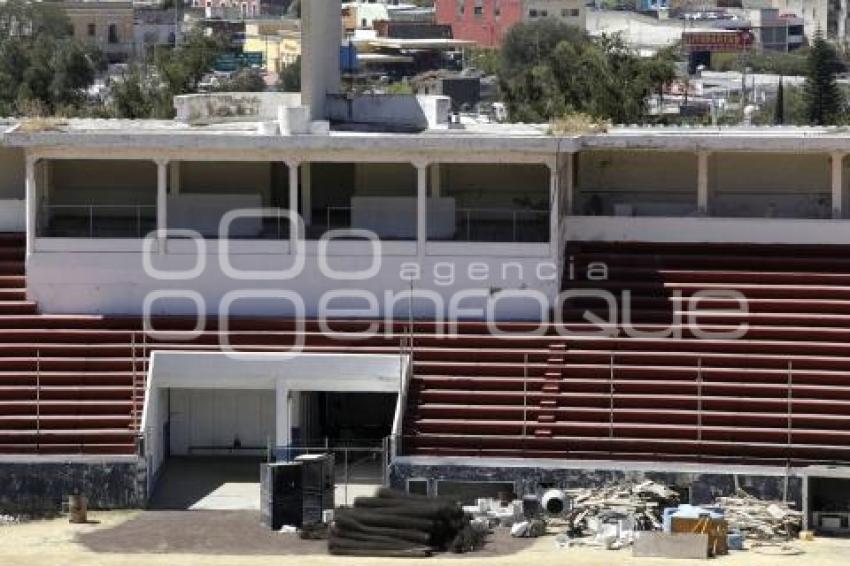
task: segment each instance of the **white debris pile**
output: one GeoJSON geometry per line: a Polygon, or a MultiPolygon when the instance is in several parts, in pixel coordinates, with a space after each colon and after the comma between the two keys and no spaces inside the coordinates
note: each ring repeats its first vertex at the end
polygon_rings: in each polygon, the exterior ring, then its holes
{"type": "Polygon", "coordinates": [[[591,535],[595,543],[610,549],[620,549],[634,542],[635,532],[661,530],[662,526],[662,513],[665,508],[678,505],[679,494],[662,484],[651,481],[638,483],[621,483],[598,488],[589,488],[566,490],[566,494],[571,498],[572,508],[563,515],[567,525],[566,534],[570,539],[591,535]]]}
{"type": "Polygon", "coordinates": [[[18,524],[24,522],[23,518],[16,516],[8,514],[0,514],[0,526],[18,524]]]}
{"type": "Polygon", "coordinates": [[[535,538],[545,535],[547,530],[546,522],[541,519],[532,519],[514,523],[511,529],[511,536],[522,538],[535,538]]]}
{"type": "Polygon", "coordinates": [[[486,523],[489,528],[500,526],[503,527],[511,527],[516,523],[525,520],[521,501],[502,502],[497,499],[481,498],[476,500],[476,505],[464,506],[463,511],[482,524],[486,523]]]}
{"type": "Polygon", "coordinates": [[[796,538],[802,527],[802,513],[793,509],[785,502],[760,500],[750,495],[742,490],[738,490],[735,496],[717,498],[714,506],[722,509],[730,531],[738,531],[749,539],[768,540],[796,538]]]}

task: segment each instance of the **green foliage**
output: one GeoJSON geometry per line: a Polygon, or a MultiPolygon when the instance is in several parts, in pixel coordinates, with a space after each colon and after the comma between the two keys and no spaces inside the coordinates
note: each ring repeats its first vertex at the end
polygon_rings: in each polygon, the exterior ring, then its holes
{"type": "Polygon", "coordinates": [[[277,86],[277,90],[283,92],[300,92],[301,88],[301,57],[299,56],[295,62],[283,68],[280,73],[277,86]]]}
{"type": "Polygon", "coordinates": [[[386,89],[386,94],[393,95],[407,95],[414,94],[413,88],[411,86],[408,82],[396,82],[388,85],[386,89]]]}
{"type": "MultiPolygon", "coordinates": [[[[774,98],[773,104],[765,104],[759,112],[753,116],[753,123],[757,125],[804,125],[808,124],[807,110],[803,87],[787,86],[783,84],[782,89],[777,91],[777,98],[781,95],[782,100],[781,104],[783,116],[779,116],[780,103],[774,98]]],[[[734,112],[734,120],[739,120],[739,114],[734,112]]]]}
{"type": "Polygon", "coordinates": [[[498,74],[500,62],[500,53],[497,49],[489,48],[474,47],[467,49],[465,56],[467,66],[476,68],[488,75],[498,74]]]}
{"type": "Polygon", "coordinates": [[[155,67],[166,87],[172,96],[196,92],[199,83],[205,74],[209,72],[216,60],[224,51],[224,43],[217,38],[207,37],[199,30],[195,30],[188,35],[182,45],[175,47],[161,47],[155,50],[153,59],[155,67]]]}
{"type": "Polygon", "coordinates": [[[260,72],[254,69],[244,69],[235,73],[228,79],[222,82],[216,90],[220,92],[262,92],[266,90],[266,84],[264,79],[260,72]]]}
{"type": "Polygon", "coordinates": [[[141,65],[132,65],[121,77],[113,81],[111,85],[111,97],[109,105],[110,112],[113,117],[131,119],[158,118],[170,118],[173,112],[172,105],[172,99],[167,89],[141,65]]]}
{"type": "Polygon", "coordinates": [[[801,76],[806,74],[809,49],[805,48],[789,53],[769,51],[755,52],[749,52],[744,54],[730,53],[713,53],[711,59],[711,69],[717,71],[741,71],[748,68],[756,73],[777,74],[787,76],[801,76]]]}
{"type": "MultiPolygon", "coordinates": [[[[184,43],[176,47],[161,47],[155,50],[152,59],[152,65],[132,65],[120,79],[113,82],[109,109],[111,114],[120,118],[139,119],[150,118],[169,119],[174,117],[173,96],[197,92],[198,84],[210,70],[218,57],[224,52],[224,44],[218,39],[205,36],[201,31],[197,30],[188,35],[184,43]]],[[[227,91],[249,86],[256,88],[253,77],[239,76],[229,80],[227,91]]]]}
{"type": "Polygon", "coordinates": [[[94,81],[96,70],[102,59],[100,55],[87,46],[71,38],[69,21],[57,6],[49,3],[29,3],[18,0],[12,0],[0,6],[0,109],[3,113],[39,115],[56,113],[60,108],[64,112],[72,111],[85,102],[86,90],[94,81]]]}
{"type": "Polygon", "coordinates": [[[591,40],[583,31],[551,19],[545,19],[532,23],[515,25],[508,34],[502,47],[499,74],[500,84],[512,121],[541,122],[572,113],[580,113],[618,123],[634,123],[642,120],[645,108],[645,99],[651,92],[658,92],[675,77],[674,50],[664,51],[654,58],[642,59],[617,36],[605,36],[591,40]]]}
{"type": "Polygon", "coordinates": [[[836,74],[840,66],[837,55],[833,47],[824,39],[820,29],[816,34],[808,59],[808,66],[804,90],[808,122],[814,125],[828,125],[837,123],[843,111],[844,102],[842,94],[837,85],[836,74]]]}
{"type": "Polygon", "coordinates": [[[785,122],[785,111],[784,86],[781,76],[778,86],[775,100],[774,119],[774,124],[779,125],[783,125],[785,122]]]}

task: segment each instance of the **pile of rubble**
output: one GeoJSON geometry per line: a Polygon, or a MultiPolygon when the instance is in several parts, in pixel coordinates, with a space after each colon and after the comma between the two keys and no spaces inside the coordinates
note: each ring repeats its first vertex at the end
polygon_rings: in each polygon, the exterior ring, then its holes
{"type": "Polygon", "coordinates": [[[803,517],[802,513],[792,509],[784,502],[760,500],[748,494],[742,490],[738,490],[735,496],[717,498],[714,507],[722,511],[730,531],[737,531],[749,539],[770,540],[796,538],[801,530],[803,517]]]}
{"type": "Polygon", "coordinates": [[[734,496],[720,497],[710,505],[696,506],[679,503],[679,493],[665,485],[651,480],[637,483],[618,483],[600,487],[559,490],[551,488],[541,496],[527,495],[522,500],[506,501],[479,499],[475,505],[463,508],[481,528],[510,527],[512,536],[527,537],[539,536],[554,528],[560,533],[555,541],[559,547],[592,546],[615,550],[630,546],[645,533],[670,534],[692,533],[705,534],[709,542],[708,552],[712,555],[726,554],[729,549],[742,550],[744,539],[763,544],[796,538],[802,528],[802,514],[782,502],[760,500],[740,490],[734,496]]]}
{"type": "Polygon", "coordinates": [[[21,517],[9,514],[4,514],[0,513],[0,526],[18,524],[24,522],[24,519],[21,517]]]}
{"type": "Polygon", "coordinates": [[[679,501],[678,493],[661,484],[651,481],[638,483],[628,483],[596,488],[567,490],[566,494],[572,499],[572,508],[564,515],[568,525],[567,534],[571,536],[581,536],[590,533],[607,537],[614,535],[620,539],[632,539],[634,531],[661,530],[663,520],[662,513],[664,508],[677,506],[679,501]]]}

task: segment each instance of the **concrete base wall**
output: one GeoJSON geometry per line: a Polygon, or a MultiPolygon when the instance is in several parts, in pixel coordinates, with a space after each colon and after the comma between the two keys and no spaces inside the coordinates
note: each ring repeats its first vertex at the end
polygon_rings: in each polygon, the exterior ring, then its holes
{"type": "Polygon", "coordinates": [[[13,461],[0,460],[0,513],[23,514],[34,516],[54,515],[59,512],[68,495],[78,493],[87,496],[89,509],[101,509],[141,508],[147,502],[146,473],[143,460],[134,458],[117,461],[106,461],[94,459],[85,459],[70,461],[40,461],[21,458],[13,461]]]}
{"type": "MultiPolygon", "coordinates": [[[[716,497],[733,495],[738,487],[760,499],[783,500],[786,476],[763,468],[755,468],[749,473],[744,470],[725,471],[721,466],[704,466],[705,471],[696,471],[685,465],[678,470],[675,466],[655,464],[656,470],[651,470],[652,466],[634,466],[627,463],[601,463],[595,468],[577,464],[573,468],[553,463],[541,465],[517,463],[499,466],[475,465],[477,459],[469,458],[469,464],[440,463],[438,458],[428,458],[433,462],[419,463],[414,459],[399,458],[390,466],[389,475],[391,487],[406,490],[408,479],[428,480],[428,494],[438,495],[440,481],[489,482],[513,482],[518,496],[537,492],[542,484],[564,488],[599,487],[618,482],[638,482],[648,480],[660,482],[672,487],[690,489],[689,503],[699,505],[712,503],[716,497]]],[[[788,478],[788,498],[799,510],[802,503],[802,478],[791,474],[788,478]]]]}
{"type": "Polygon", "coordinates": [[[270,92],[268,93],[218,93],[183,95],[174,97],[174,104],[177,120],[192,124],[204,124],[253,121],[276,120],[279,106],[299,106],[301,102],[301,93],[284,93],[270,92]]]}
{"type": "Polygon", "coordinates": [[[333,122],[364,124],[407,130],[422,130],[447,124],[452,101],[448,96],[425,95],[367,95],[351,97],[340,95],[328,96],[326,100],[326,118],[333,122]]]}

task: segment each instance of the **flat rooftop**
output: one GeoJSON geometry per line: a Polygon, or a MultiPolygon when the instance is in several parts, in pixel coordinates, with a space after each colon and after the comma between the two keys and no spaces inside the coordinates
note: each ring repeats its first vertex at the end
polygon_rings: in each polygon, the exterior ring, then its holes
{"type": "Polygon", "coordinates": [[[689,151],[712,150],[718,151],[795,152],[850,151],[850,127],[737,126],[731,127],[671,127],[613,126],[605,132],[566,134],[552,133],[548,124],[510,124],[467,122],[460,128],[439,127],[414,133],[404,133],[334,130],[326,134],[264,135],[258,132],[259,122],[245,122],[193,125],[178,121],[158,120],[129,120],[77,119],[50,121],[38,130],[22,129],[21,125],[0,119],[0,126],[5,132],[0,135],[0,144],[15,147],[113,147],[170,149],[224,149],[383,150],[392,151],[419,150],[450,151],[567,152],[585,149],[647,149],[689,151]]]}

